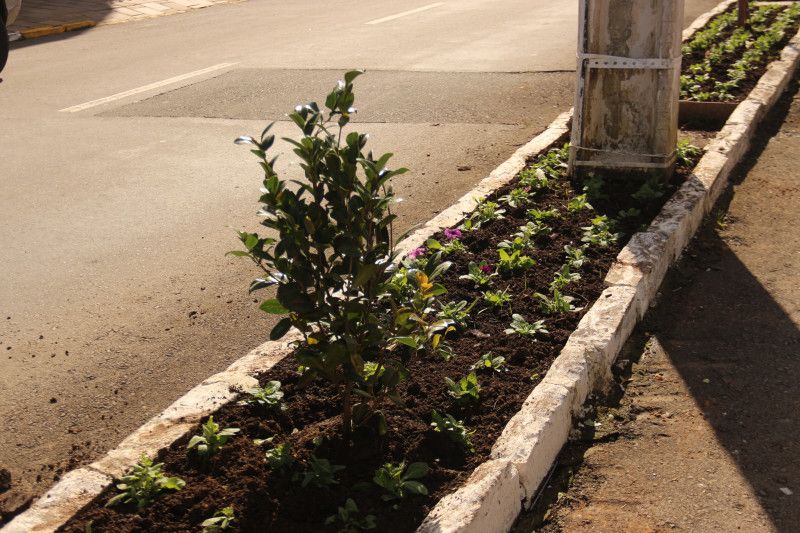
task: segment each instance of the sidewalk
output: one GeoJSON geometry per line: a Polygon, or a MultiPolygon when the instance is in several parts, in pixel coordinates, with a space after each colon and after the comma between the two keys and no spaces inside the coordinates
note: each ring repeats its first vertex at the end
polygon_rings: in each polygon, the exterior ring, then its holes
{"type": "Polygon", "coordinates": [[[56,28],[63,30],[78,29],[78,23],[88,22],[81,27],[105,24],[110,24],[163,16],[211,6],[211,5],[236,2],[240,0],[68,0],[23,0],[20,16],[9,29],[13,32],[18,32],[27,38],[59,32],[50,31],[46,33],[40,33],[49,29],[56,28]]]}
{"type": "MultiPolygon", "coordinates": [[[[709,220],[662,287],[662,298],[625,348],[634,365],[622,382],[625,390],[621,400],[599,407],[593,418],[599,425],[592,434],[562,451],[561,467],[551,481],[551,504],[540,532],[639,532],[692,531],[797,532],[800,522],[800,442],[797,438],[800,408],[800,173],[800,95],[787,95],[761,130],[762,146],[757,145],[734,180],[734,188],[716,207],[728,213],[709,220]]],[[[547,506],[541,506],[519,521],[516,531],[528,533],[540,522],[547,506]]]]}

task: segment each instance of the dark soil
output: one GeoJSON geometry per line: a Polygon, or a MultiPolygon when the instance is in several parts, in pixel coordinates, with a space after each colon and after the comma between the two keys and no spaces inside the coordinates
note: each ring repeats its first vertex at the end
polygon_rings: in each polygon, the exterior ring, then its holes
{"type": "MultiPolygon", "coordinates": [[[[731,93],[734,98],[728,102],[737,103],[743,101],[756,85],[770,63],[779,57],[782,50],[800,28],[800,21],[798,21],[787,30],[785,36],[762,61],[752,64],[747,76],[731,93]]],[[[729,79],[728,71],[741,57],[741,50],[733,54],[729,54],[713,66],[711,80],[703,85],[704,89],[710,92],[714,90],[714,81],[725,81],[729,79]]],[[[705,58],[707,50],[699,50],[691,54],[684,54],[682,62],[682,74],[691,74],[689,69],[692,65],[702,62],[705,58]]],[[[737,27],[733,26],[721,33],[717,42],[725,42],[737,27]]],[[[767,16],[768,22],[763,25],[768,26],[777,16],[780,12],[776,11],[767,16]]]]}
{"type": "MultiPolygon", "coordinates": [[[[389,432],[384,438],[368,428],[355,433],[352,449],[341,444],[338,389],[319,380],[301,388],[294,358],[288,357],[258,379],[263,383],[278,379],[284,386],[286,411],[269,412],[235,404],[226,405],[213,416],[221,427],[241,427],[241,432],[205,467],[186,448],[188,435],[159,455],[167,473],[183,478],[187,485],[182,491],[164,495],[142,513],[123,507],[108,509],[102,507],[116,491],[110,487],[60,530],[74,533],[83,532],[89,520],[95,532],[199,531],[199,524],[223,506],[234,506],[236,517],[234,531],[258,532],[263,531],[317,532],[326,530],[324,523],[348,497],[355,499],[362,515],[375,514],[379,532],[413,532],[439,499],[456,489],[488,455],[503,428],[548,369],[582,316],[603,290],[604,275],[627,238],[608,248],[589,247],[586,254],[589,261],[580,269],[581,279],[569,285],[566,291],[585,310],[553,317],[543,315],[532,295],[535,291],[546,293],[553,276],[565,261],[564,245],[579,245],[584,228],[603,206],[613,216],[631,202],[628,196],[614,196],[599,203],[596,211],[586,210],[568,214],[565,205],[577,192],[567,179],[559,180],[553,190],[540,191],[529,207],[508,210],[505,219],[493,221],[463,236],[467,252],[448,256],[454,263],[442,282],[449,291],[440,301],[472,301],[482,294],[459,275],[467,273],[469,261],[496,263],[497,244],[530,220],[526,215],[527,208],[557,208],[564,216],[548,222],[553,234],[541,237],[531,255],[539,264],[523,273],[495,278],[492,290],[510,289],[513,310],[532,322],[543,318],[550,333],[533,340],[503,333],[511,321],[512,309],[483,309],[480,303],[472,310],[472,324],[449,340],[456,356],[449,361],[430,355],[409,359],[410,378],[400,386],[405,407],[385,406],[389,432]],[[290,442],[297,460],[291,471],[298,472],[312,454],[346,467],[338,476],[339,483],[328,490],[302,488],[291,476],[272,473],[265,463],[264,449],[255,446],[252,439],[274,437],[274,443],[290,442]],[[432,468],[423,481],[430,495],[406,498],[395,505],[382,501],[377,485],[368,490],[359,490],[353,485],[371,481],[376,469],[385,462],[426,462],[432,468]],[[487,352],[507,358],[507,372],[479,371],[481,401],[472,407],[458,408],[446,392],[444,377],[457,379],[469,373],[470,366],[487,352]],[[431,410],[450,413],[476,431],[473,438],[475,453],[463,453],[458,446],[430,428],[431,410]]],[[[650,219],[669,193],[633,219],[632,229],[650,219]]],[[[687,178],[687,169],[676,174],[675,184],[687,178]]],[[[513,183],[497,193],[498,198],[512,189],[513,183]]]]}

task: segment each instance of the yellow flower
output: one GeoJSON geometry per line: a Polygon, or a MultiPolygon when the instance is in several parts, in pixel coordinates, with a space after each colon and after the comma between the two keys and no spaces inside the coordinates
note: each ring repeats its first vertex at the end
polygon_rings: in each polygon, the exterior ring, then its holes
{"type": "Polygon", "coordinates": [[[417,272],[416,275],[420,288],[424,292],[429,291],[434,285],[429,281],[428,277],[425,273],[421,272],[417,272]]]}

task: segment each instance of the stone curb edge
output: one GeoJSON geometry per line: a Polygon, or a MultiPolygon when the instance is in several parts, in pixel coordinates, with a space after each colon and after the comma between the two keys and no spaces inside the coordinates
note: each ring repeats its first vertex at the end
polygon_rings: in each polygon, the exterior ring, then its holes
{"type": "Polygon", "coordinates": [[[97,25],[96,21],[86,20],[73,22],[52,26],[48,25],[15,30],[20,36],[18,40],[28,40],[67,32],[91,28],[97,25]]]}
{"type": "MultiPolygon", "coordinates": [[[[584,317],[547,374],[510,421],[493,448],[491,459],[477,468],[462,488],[442,499],[418,529],[424,532],[470,532],[507,531],[521,510],[521,502],[531,498],[569,434],[573,413],[578,410],[592,389],[603,380],[622,345],[648,306],[669,266],[689,240],[723,189],[729,174],[747,150],[756,125],[783,92],[797,66],[800,49],[800,33],[783,50],[780,60],[773,62],[749,97],[739,106],[696,167],[694,175],[676,193],[645,233],[637,233],[620,253],[606,279],[607,288],[584,317]]],[[[257,383],[253,375],[266,371],[291,352],[290,343],[300,337],[291,333],[281,341],[268,341],[201,383],[126,438],[97,462],[71,471],[23,513],[2,528],[2,533],[42,533],[56,530],[121,475],[144,453],[152,456],[191,430],[197,422],[257,383]]],[[[571,111],[559,115],[546,130],[522,147],[468,193],[396,246],[400,256],[420,245],[441,229],[454,225],[475,207],[477,200],[511,181],[524,167],[528,159],[567,139],[571,111]]]]}
{"type": "Polygon", "coordinates": [[[582,319],[541,383],[533,390],[518,413],[511,419],[493,447],[490,460],[479,466],[461,488],[440,500],[417,531],[421,533],[483,533],[508,531],[525,504],[531,501],[568,437],[574,415],[579,414],[589,394],[607,380],[612,366],[622,346],[653,301],[670,265],[678,258],[726,186],[730,174],[748,150],[757,126],[785,90],[800,62],[800,36],[799,32],[783,50],[779,59],[770,64],[757,85],[737,107],[726,124],[709,146],[690,177],[664,206],[647,230],[634,235],[618,256],[605,279],[606,289],[582,319]]]}

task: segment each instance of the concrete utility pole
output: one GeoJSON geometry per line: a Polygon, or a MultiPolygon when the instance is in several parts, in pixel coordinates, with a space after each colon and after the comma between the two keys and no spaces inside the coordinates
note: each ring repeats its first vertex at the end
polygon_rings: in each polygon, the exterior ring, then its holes
{"type": "Polygon", "coordinates": [[[604,171],[625,169],[637,173],[668,178],[674,169],[680,84],[681,38],[683,21],[684,0],[581,0],[578,48],[578,77],[576,103],[573,120],[569,166],[571,175],[579,178],[604,171]]]}
{"type": "Polygon", "coordinates": [[[747,22],[749,18],[749,0],[737,0],[738,8],[738,22],[740,26],[744,26],[747,22]]]}

